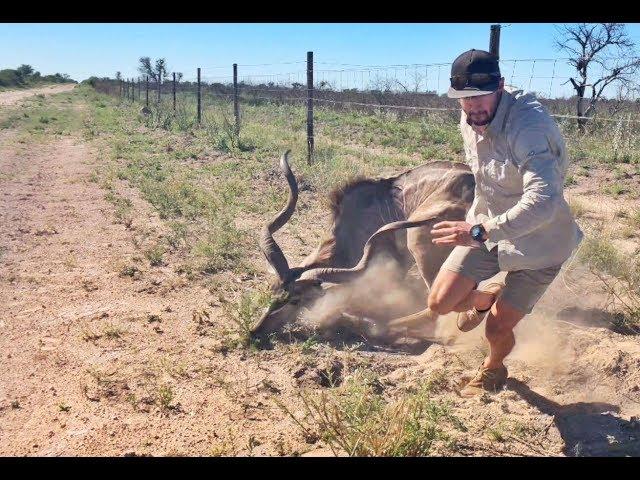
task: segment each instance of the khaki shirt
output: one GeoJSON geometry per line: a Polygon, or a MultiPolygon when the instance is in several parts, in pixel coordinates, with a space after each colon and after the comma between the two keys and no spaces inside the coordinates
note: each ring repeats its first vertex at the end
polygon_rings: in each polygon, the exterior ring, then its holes
{"type": "Polygon", "coordinates": [[[472,225],[483,223],[487,230],[488,240],[483,244],[489,251],[498,244],[498,260],[501,271],[534,270],[562,264],[584,237],[575,221],[563,194],[564,181],[568,164],[565,142],[557,125],[547,111],[532,94],[525,94],[521,91],[505,88],[494,117],[482,136],[466,123],[466,113],[462,112],[460,124],[466,155],[476,181],[474,201],[465,220],[472,225]]]}

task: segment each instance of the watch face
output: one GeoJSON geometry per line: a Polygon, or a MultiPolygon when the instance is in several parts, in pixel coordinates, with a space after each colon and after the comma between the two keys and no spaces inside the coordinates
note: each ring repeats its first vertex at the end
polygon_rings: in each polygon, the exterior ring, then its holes
{"type": "Polygon", "coordinates": [[[472,227],[471,232],[471,236],[474,240],[478,241],[482,241],[482,229],[480,225],[476,225],[472,227]]]}

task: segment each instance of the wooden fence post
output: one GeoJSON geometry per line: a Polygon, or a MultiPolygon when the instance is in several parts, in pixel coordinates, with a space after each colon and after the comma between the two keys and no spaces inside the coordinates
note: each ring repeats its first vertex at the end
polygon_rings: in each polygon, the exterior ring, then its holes
{"type": "Polygon", "coordinates": [[[500,33],[501,25],[497,24],[495,25],[491,25],[490,30],[490,53],[494,54],[495,56],[499,58],[500,33]]]}
{"type": "Polygon", "coordinates": [[[201,70],[199,66],[197,69],[197,119],[199,125],[201,122],[201,70]]]}
{"type": "Polygon", "coordinates": [[[149,79],[148,75],[146,76],[145,77],[145,88],[146,104],[147,109],[149,106],[149,79]]]}
{"type": "Polygon", "coordinates": [[[312,163],[314,147],[313,118],[313,52],[307,52],[307,131],[308,153],[308,164],[312,163]]]}
{"type": "Polygon", "coordinates": [[[239,135],[240,129],[239,101],[238,96],[237,70],[237,64],[233,63],[233,72],[234,94],[234,105],[235,127],[235,131],[236,135],[239,135]]]}
{"type": "Polygon", "coordinates": [[[173,72],[173,110],[175,113],[176,109],[176,74],[177,73],[173,72]]]}

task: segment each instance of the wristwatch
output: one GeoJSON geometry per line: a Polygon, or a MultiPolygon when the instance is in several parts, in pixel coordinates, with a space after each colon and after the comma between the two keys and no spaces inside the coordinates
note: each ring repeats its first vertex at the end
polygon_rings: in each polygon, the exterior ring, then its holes
{"type": "Polygon", "coordinates": [[[486,232],[482,224],[478,224],[473,226],[472,226],[469,232],[473,240],[477,241],[481,243],[484,243],[487,239],[483,238],[486,232]]]}

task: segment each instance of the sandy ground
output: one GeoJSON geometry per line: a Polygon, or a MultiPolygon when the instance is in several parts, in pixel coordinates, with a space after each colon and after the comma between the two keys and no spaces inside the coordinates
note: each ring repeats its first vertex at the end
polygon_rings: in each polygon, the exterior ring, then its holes
{"type": "Polygon", "coordinates": [[[0,106],[6,106],[13,105],[24,99],[37,94],[49,95],[69,91],[75,88],[76,84],[64,84],[60,85],[57,85],[25,90],[17,90],[0,92],[0,106]]]}
{"type": "MultiPolygon", "coordinates": [[[[413,356],[383,352],[345,352],[322,344],[311,357],[278,348],[254,353],[220,350],[220,340],[206,331],[223,317],[221,307],[213,291],[176,273],[170,256],[163,266],[150,267],[141,250],[163,234],[165,227],[152,208],[125,184],[117,184],[118,193],[132,200],[136,214],[129,227],[115,221],[113,205],[104,199],[105,191],[90,179],[96,165],[104,160],[90,145],[67,137],[42,144],[19,144],[11,131],[4,131],[0,139],[0,275],[0,455],[18,456],[155,455],[327,455],[329,450],[316,439],[305,439],[290,418],[275,405],[275,397],[299,415],[299,387],[327,388],[315,378],[323,365],[337,361],[344,376],[362,364],[379,373],[385,393],[391,394],[439,370],[448,371],[448,386],[442,393],[469,430],[458,438],[464,455],[640,455],[640,343],[637,337],[614,333],[607,328],[603,302],[592,277],[576,262],[569,262],[533,312],[516,328],[517,345],[507,363],[511,375],[507,389],[488,398],[464,399],[455,394],[457,384],[476,370],[484,343],[482,327],[458,337],[453,345],[431,344],[413,356]],[[513,436],[499,443],[485,434],[489,428],[509,425],[511,421],[526,424],[538,433],[523,440],[513,436]],[[138,272],[131,276],[121,274],[124,267],[135,266],[138,272]],[[193,313],[207,309],[208,319],[193,313]]],[[[440,331],[453,333],[453,317],[440,318],[440,331]]]]}

